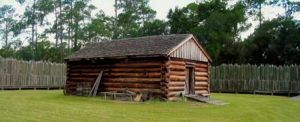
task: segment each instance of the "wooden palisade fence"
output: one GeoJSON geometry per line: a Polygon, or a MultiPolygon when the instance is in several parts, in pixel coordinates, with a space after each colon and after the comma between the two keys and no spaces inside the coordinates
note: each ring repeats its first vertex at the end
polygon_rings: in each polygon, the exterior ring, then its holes
{"type": "MultiPolygon", "coordinates": [[[[300,93],[300,66],[298,65],[283,66],[265,65],[237,65],[225,64],[223,65],[210,67],[210,83],[211,91],[218,92],[250,92],[254,93],[258,92],[267,93],[300,93]]],[[[22,61],[17,60],[13,59],[8,59],[0,58],[0,89],[19,89],[32,88],[30,89],[43,88],[47,89],[54,88],[60,88],[64,87],[66,79],[66,68],[65,64],[52,63],[48,62],[22,61]]]]}
{"type": "Polygon", "coordinates": [[[271,93],[269,94],[278,93],[288,93],[286,94],[295,93],[300,93],[300,66],[298,65],[283,66],[265,65],[232,65],[223,65],[211,67],[211,72],[210,76],[211,80],[211,91],[220,92],[246,92],[259,93],[257,92],[266,93],[271,93]]]}
{"type": "Polygon", "coordinates": [[[66,71],[65,64],[52,63],[48,62],[23,61],[21,61],[13,59],[8,59],[0,58],[0,89],[27,89],[25,88],[36,89],[41,88],[46,89],[57,88],[61,88],[64,86],[66,78],[66,71]]]}

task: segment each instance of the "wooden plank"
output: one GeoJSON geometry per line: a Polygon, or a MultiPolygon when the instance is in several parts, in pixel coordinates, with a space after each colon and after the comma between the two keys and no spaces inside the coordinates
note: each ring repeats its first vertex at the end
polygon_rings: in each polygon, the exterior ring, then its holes
{"type": "Polygon", "coordinates": [[[161,68],[113,68],[108,70],[111,72],[160,72],[161,70],[161,68]]]}
{"type": "Polygon", "coordinates": [[[149,73],[105,73],[104,76],[107,77],[115,77],[115,78],[120,77],[127,78],[125,77],[129,77],[133,78],[131,77],[142,78],[159,78],[161,77],[161,73],[157,72],[151,72],[149,73]]]}
{"type": "Polygon", "coordinates": [[[172,86],[173,87],[169,87],[168,90],[173,91],[183,91],[184,89],[183,85],[182,87],[178,87],[172,86]]]}
{"type": "Polygon", "coordinates": [[[89,96],[96,96],[98,91],[99,86],[102,78],[103,72],[104,71],[101,71],[98,76],[89,94],[89,96]]]}
{"type": "Polygon", "coordinates": [[[181,76],[185,76],[186,75],[185,71],[172,71],[168,73],[168,75],[172,75],[181,76]]]}
{"type": "Polygon", "coordinates": [[[165,64],[170,65],[174,65],[185,66],[186,63],[183,61],[179,61],[171,60],[169,61],[165,64]]]}
{"type": "Polygon", "coordinates": [[[207,72],[209,70],[206,68],[200,68],[196,67],[195,70],[197,72],[207,72]]]}
{"type": "Polygon", "coordinates": [[[186,67],[184,66],[171,65],[167,67],[169,70],[174,71],[185,71],[186,69],[186,67]]]}
{"type": "Polygon", "coordinates": [[[197,81],[208,81],[208,77],[200,77],[196,76],[195,79],[197,81]]]}
{"type": "Polygon", "coordinates": [[[149,62],[147,63],[141,62],[139,63],[120,63],[114,64],[111,66],[119,67],[134,68],[140,68],[138,67],[142,68],[155,67],[159,67],[163,64],[160,62],[149,62]]]}
{"type": "Polygon", "coordinates": [[[182,76],[170,75],[169,78],[171,81],[183,81],[187,78],[184,76],[182,76]]]}
{"type": "Polygon", "coordinates": [[[206,63],[195,63],[195,66],[199,68],[208,68],[208,64],[206,63]]]}
{"type": "Polygon", "coordinates": [[[180,82],[182,81],[178,82],[173,81],[171,82],[170,82],[166,85],[169,86],[184,86],[185,84],[185,82],[184,81],[180,82]]]}
{"type": "Polygon", "coordinates": [[[129,90],[133,92],[145,92],[158,94],[162,94],[163,92],[162,93],[161,89],[154,89],[140,88],[105,88],[102,90],[107,91],[120,91],[129,90]]]}
{"type": "Polygon", "coordinates": [[[103,83],[104,87],[109,88],[149,88],[158,89],[160,88],[160,84],[158,83],[145,84],[143,83],[126,83],[122,82],[124,83],[120,82],[118,83],[110,82],[105,82],[103,83]]]}
{"type": "Polygon", "coordinates": [[[195,75],[198,76],[208,76],[208,72],[195,72],[195,75]]]}
{"type": "Polygon", "coordinates": [[[161,78],[105,78],[105,81],[112,82],[160,82],[161,80],[161,78]]]}

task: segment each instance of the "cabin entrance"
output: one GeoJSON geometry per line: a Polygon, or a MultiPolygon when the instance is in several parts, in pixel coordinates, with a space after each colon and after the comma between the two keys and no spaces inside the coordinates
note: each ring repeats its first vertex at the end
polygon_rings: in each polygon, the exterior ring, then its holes
{"type": "Polygon", "coordinates": [[[186,77],[186,93],[189,94],[195,94],[195,82],[194,78],[195,80],[194,75],[194,67],[187,67],[186,72],[187,72],[186,77]]]}

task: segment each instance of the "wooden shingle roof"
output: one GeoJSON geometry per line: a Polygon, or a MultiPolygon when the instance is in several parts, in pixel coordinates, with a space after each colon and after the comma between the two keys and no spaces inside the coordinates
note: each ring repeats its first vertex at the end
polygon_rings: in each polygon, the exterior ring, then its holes
{"type": "Polygon", "coordinates": [[[94,43],[90,44],[83,48],[73,53],[73,54],[66,58],[67,60],[72,59],[79,59],[100,58],[125,57],[132,56],[166,56],[176,47],[184,41],[194,36],[190,34],[173,34],[171,35],[167,35],[149,36],[133,38],[120,39],[114,40],[105,41],[97,43],[94,43]]]}

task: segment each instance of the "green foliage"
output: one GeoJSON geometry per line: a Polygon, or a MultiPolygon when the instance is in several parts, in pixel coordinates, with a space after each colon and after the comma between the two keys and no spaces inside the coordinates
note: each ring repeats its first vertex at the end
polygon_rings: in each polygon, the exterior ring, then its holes
{"type": "MultiPolygon", "coordinates": [[[[187,8],[180,9],[178,8],[173,9],[175,10],[170,10],[168,16],[170,27],[170,33],[190,33],[189,30],[194,27],[196,27],[196,24],[198,23],[194,23],[189,17],[187,14],[187,8]]],[[[193,18],[192,16],[191,18],[193,18]]]]}
{"type": "Polygon", "coordinates": [[[271,62],[274,64],[280,65],[287,64],[299,64],[300,60],[299,55],[300,57],[300,24],[295,21],[291,19],[279,18],[269,21],[267,21],[264,23],[258,28],[256,30],[246,41],[248,49],[248,60],[247,62],[259,64],[262,63],[267,63],[271,62]]]}
{"type": "Polygon", "coordinates": [[[285,17],[289,18],[293,16],[291,15],[297,12],[300,12],[300,2],[296,0],[272,0],[271,3],[271,4],[279,6],[284,8],[285,10],[285,17]]]}
{"type": "Polygon", "coordinates": [[[104,40],[144,36],[186,33],[190,33],[196,36],[212,58],[214,65],[225,63],[252,63],[257,64],[261,63],[280,64],[299,64],[299,33],[299,23],[291,16],[300,10],[300,3],[287,0],[239,0],[233,4],[227,0],[205,0],[201,2],[191,3],[182,8],[171,9],[167,15],[168,20],[160,20],[155,18],[157,12],[151,8],[149,4],[149,0],[117,0],[115,16],[108,16],[101,10],[94,16],[91,15],[96,9],[95,5],[91,5],[90,0],[15,0],[22,5],[26,7],[24,14],[16,15],[15,10],[12,6],[6,5],[0,7],[0,32],[2,48],[0,51],[0,55],[4,57],[11,57],[29,60],[48,60],[56,62],[62,62],[65,57],[88,43],[104,40]],[[262,7],[269,5],[274,6],[279,6],[285,8],[286,14],[279,18],[265,22],[261,13],[262,7]],[[258,18],[262,27],[258,27],[252,35],[243,42],[239,35],[252,25],[245,22],[252,16],[258,18]],[[20,39],[17,35],[30,34],[30,37],[20,39]],[[55,43],[50,43],[48,38],[52,38],[54,34],[55,43]],[[55,22],[48,20],[50,15],[55,17],[55,22]],[[37,31],[39,27],[45,28],[44,32],[37,31]],[[25,42],[29,42],[29,45],[21,45],[25,42]]]}
{"type": "Polygon", "coordinates": [[[39,0],[38,2],[37,0],[36,6],[35,4],[36,8],[37,12],[36,12],[38,20],[40,23],[42,25],[44,21],[45,16],[49,14],[54,11],[55,7],[54,9],[54,2],[56,1],[50,0],[39,0]]]}
{"type": "Polygon", "coordinates": [[[262,5],[263,6],[267,4],[266,0],[244,0],[245,4],[247,5],[249,14],[252,15],[256,16],[256,18],[258,18],[260,25],[263,21],[262,9],[262,5]]]}
{"type": "Polygon", "coordinates": [[[92,42],[96,42],[105,39],[110,39],[112,37],[113,33],[113,18],[106,16],[104,12],[100,11],[96,16],[96,17],[91,19],[91,22],[86,25],[82,30],[82,40],[86,40],[86,43],[92,42]]]}
{"type": "Polygon", "coordinates": [[[79,44],[80,39],[83,39],[82,35],[79,35],[83,33],[83,28],[84,28],[81,23],[83,21],[87,18],[89,19],[91,15],[91,11],[95,9],[96,8],[92,5],[88,5],[89,0],[85,0],[83,1],[75,1],[74,4],[74,8],[71,10],[70,15],[72,20],[73,18],[74,22],[70,24],[73,31],[74,29],[74,36],[73,34],[74,41],[73,46],[74,44],[74,50],[78,50],[80,48],[78,42],[79,44]]]}
{"type": "Polygon", "coordinates": [[[14,49],[10,48],[4,48],[0,49],[0,57],[8,58],[9,57],[15,57],[16,55],[16,53],[14,49]]]}
{"type": "Polygon", "coordinates": [[[235,41],[238,41],[238,33],[244,30],[242,28],[246,20],[245,11],[245,5],[239,2],[231,7],[229,9],[226,1],[216,0],[211,1],[207,1],[203,3],[197,4],[193,3],[188,5],[188,6],[181,9],[176,8],[174,11],[170,10],[168,17],[170,20],[171,33],[191,33],[198,37],[200,43],[204,45],[206,49],[214,61],[215,64],[218,64],[226,62],[231,62],[238,57],[236,53],[238,52],[231,50],[236,48],[235,41]],[[225,56],[230,54],[232,56],[225,56]]]}
{"type": "Polygon", "coordinates": [[[16,22],[13,18],[15,11],[15,10],[12,6],[8,5],[3,5],[5,6],[0,7],[0,35],[1,35],[3,40],[5,41],[4,44],[4,48],[9,48],[9,42],[10,44],[9,40],[10,34],[13,30],[13,28],[16,23],[16,22]]]}
{"type": "Polygon", "coordinates": [[[142,28],[145,23],[153,21],[156,13],[153,9],[151,9],[148,3],[149,3],[149,0],[142,0],[138,1],[134,0],[128,0],[124,1],[120,1],[116,6],[121,12],[117,15],[117,18],[115,18],[115,26],[113,38],[117,38],[136,37],[143,35],[139,33],[140,29],[141,28],[142,28]]]}
{"type": "Polygon", "coordinates": [[[16,47],[20,44],[12,44],[16,48],[2,48],[0,51],[0,57],[13,58],[21,59],[26,60],[31,60],[35,58],[36,60],[40,60],[56,62],[61,62],[60,59],[60,52],[59,48],[56,48],[54,44],[49,41],[45,40],[44,40],[37,42],[37,50],[38,50],[37,54],[33,55],[35,50],[32,48],[31,44],[26,46],[18,47],[16,47]]]}
{"type": "Polygon", "coordinates": [[[155,20],[147,22],[144,23],[143,28],[142,26],[139,30],[139,35],[142,36],[157,35],[167,35],[169,33],[168,26],[167,22],[165,22],[161,20],[155,19],[155,20]]]}
{"type": "MultiPolygon", "coordinates": [[[[54,47],[54,44],[52,44],[48,41],[41,41],[43,42],[38,42],[37,46],[38,48],[38,53],[36,55],[36,60],[40,60],[56,62],[60,61],[60,51],[59,49],[54,47]]],[[[23,47],[17,52],[18,54],[20,59],[28,60],[32,60],[32,52],[30,51],[35,51],[30,47],[32,46],[25,46],[27,47],[23,47]]]]}

